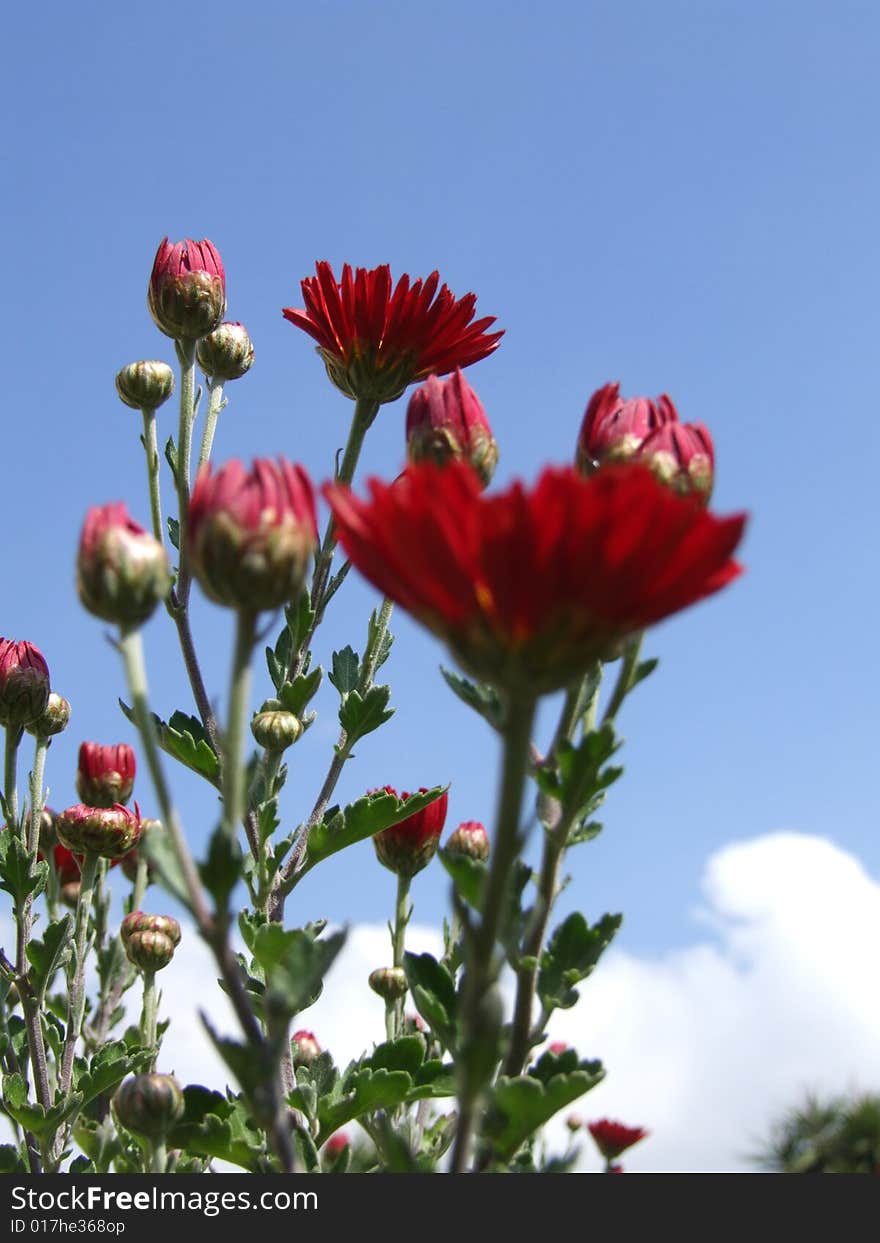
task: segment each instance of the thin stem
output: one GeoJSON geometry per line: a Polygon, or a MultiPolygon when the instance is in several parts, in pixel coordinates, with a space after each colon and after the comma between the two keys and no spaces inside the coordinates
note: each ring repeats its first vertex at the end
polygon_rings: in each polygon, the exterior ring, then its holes
{"type": "MultiPolygon", "coordinates": [[[[26,978],[29,969],[28,948],[32,927],[33,894],[29,894],[21,905],[16,906],[17,945],[16,958],[17,985],[21,1001],[26,1030],[29,1055],[33,1071],[37,1100],[46,1108],[51,1107],[52,1101],[44,1039],[40,1015],[40,998],[35,997],[26,978]]],[[[26,846],[31,866],[36,862],[39,848],[39,833],[44,800],[43,781],[48,740],[44,737],[36,736],[34,762],[30,777],[30,813],[27,823],[26,846]]]]}
{"type": "MultiPolygon", "coordinates": [[[[329,576],[336,545],[335,530],[335,520],[331,514],[317,557],[310,592],[311,605],[315,612],[314,621],[296,651],[292,653],[288,673],[290,680],[302,672],[314,633],[322,619],[329,576]]],[[[378,412],[380,403],[363,399],[357,399],[342,460],[335,477],[337,483],[350,484],[353,478],[366,435],[378,412]]]]}
{"type": "Polygon", "coordinates": [[[634,677],[638,663],[644,636],[644,632],[639,632],[631,637],[627,642],[617,680],[610,698],[602,717],[603,724],[614,720],[626,696],[632,687],[634,677]]]}
{"type": "MultiPolygon", "coordinates": [[[[409,897],[411,877],[398,875],[392,943],[393,967],[402,969],[404,957],[406,928],[409,920],[409,897]]],[[[404,1008],[404,997],[386,1001],[386,1030],[390,1029],[389,1039],[395,1039],[403,1034],[404,1008]]]]}
{"type": "Polygon", "coordinates": [[[149,879],[149,865],[146,859],[139,856],[137,862],[135,880],[132,893],[132,903],[131,908],[132,912],[141,910],[149,879]]]}
{"type": "Polygon", "coordinates": [[[150,1071],[154,1068],[158,1052],[157,1045],[157,992],[155,982],[155,972],[149,971],[143,971],[143,1000],[141,1020],[141,1032],[143,1044],[151,1053],[150,1071]]]}
{"type": "Polygon", "coordinates": [[[256,614],[241,610],[237,613],[235,642],[230,685],[227,729],[225,734],[223,776],[224,828],[230,837],[236,836],[245,814],[246,775],[243,760],[243,748],[251,682],[251,663],[256,631],[256,614]]]}
{"type": "Polygon", "coordinates": [[[207,381],[208,385],[209,398],[197,468],[197,472],[209,461],[212,449],[218,417],[225,404],[223,400],[223,381],[209,377],[207,381]]]}
{"type": "Polygon", "coordinates": [[[11,830],[18,830],[17,762],[18,750],[23,732],[19,726],[7,725],[5,729],[4,797],[6,801],[11,830]]]}
{"type": "Polygon", "coordinates": [[[196,706],[212,747],[219,757],[221,748],[219,726],[212,706],[209,699],[195,648],[189,617],[188,606],[183,604],[175,596],[175,601],[170,603],[169,611],[175,623],[182,655],[196,706]]]}
{"type": "Polygon", "coordinates": [[[59,1084],[62,1094],[67,1097],[71,1087],[74,1057],[82,1026],[85,1007],[85,974],[88,925],[99,858],[93,851],[86,851],[83,859],[79,894],[76,911],[74,935],[73,962],[69,988],[69,1002],[67,1032],[63,1052],[59,1084]]]}
{"type": "Polygon", "coordinates": [[[156,1139],[150,1141],[150,1168],[149,1172],[155,1174],[163,1174],[166,1172],[167,1160],[167,1147],[164,1137],[156,1139]]]}
{"type": "Polygon", "coordinates": [[[196,341],[187,339],[177,341],[177,352],[181,368],[176,480],[178,500],[179,542],[179,567],[176,594],[180,604],[185,607],[188,602],[190,581],[186,537],[187,516],[190,496],[190,476],[193,426],[195,419],[195,363],[196,341]]]}
{"type": "Polygon", "coordinates": [[[533,698],[510,701],[503,735],[504,751],[493,846],[483,899],[480,923],[466,942],[465,977],[463,982],[459,1065],[458,1120],[450,1172],[463,1173],[468,1165],[477,1109],[486,1084],[485,1072],[478,1065],[486,1060],[479,1053],[482,1002],[493,977],[493,959],[501,915],[513,867],[522,844],[520,829],[521,810],[530,756],[531,731],[536,704],[533,698]]]}
{"type": "Polygon", "coordinates": [[[154,537],[160,544],[164,544],[164,536],[160,490],[160,462],[158,446],[156,410],[145,407],[142,411],[144,430],[144,441],[153,532],[154,537]]]}

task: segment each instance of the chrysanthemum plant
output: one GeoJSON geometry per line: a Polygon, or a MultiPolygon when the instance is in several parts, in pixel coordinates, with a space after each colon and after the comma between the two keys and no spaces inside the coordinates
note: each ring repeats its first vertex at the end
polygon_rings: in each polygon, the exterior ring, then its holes
{"type": "MultiPolygon", "coordinates": [[[[226,279],[219,253],[209,241],[161,244],[149,279],[148,306],[157,327],[175,343],[179,374],[162,361],[135,361],[116,375],[119,398],[142,414],[150,530],[114,500],[87,510],[79,546],[76,581],[83,606],[114,629],[124,712],[137,729],[158,820],[144,820],[132,799],[136,764],[130,746],[82,743],[76,784],[80,802],[55,815],[43,806],[46,750],[71,713],[31,644],[0,641],[0,719],[6,734],[0,884],[13,900],[14,939],[1,956],[3,1108],[14,1136],[0,1151],[5,1171],[206,1171],[224,1161],[253,1172],[565,1170],[575,1165],[577,1148],[549,1156],[542,1130],[604,1077],[601,1062],[545,1040],[554,1011],[571,1007],[622,920],[571,914],[553,927],[553,910],[570,859],[600,832],[595,814],[619,771],[616,725],[626,698],[656,664],[640,656],[645,628],[726,585],[740,570],[732,559],[744,518],[716,518],[707,509],[715,461],[709,432],[680,422],[670,398],[625,400],[608,384],[590,399],[571,465],[545,469],[536,482],[487,492],[499,451],[483,406],[462,372],[497,349],[502,334],[437,279],[393,281],[387,267],[334,274],[327,262],[301,284],[305,306],[283,315],[313,338],[332,384],[354,404],[348,439],[323,494],[330,512],[321,523],[308,471],[283,459],[213,465],[214,440],[227,386],[247,373],[254,355],[246,329],[226,321],[226,279]],[[444,642],[459,670],[442,669],[451,691],[499,737],[501,763],[494,823],[462,822],[437,852],[447,812],[446,783],[407,793],[375,788],[344,808],[332,799],[354,748],[391,718],[390,688],[377,679],[390,651],[393,607],[401,607],[444,642]],[[331,1057],[333,1034],[297,1026],[320,993],[346,933],[328,928],[298,885],[313,869],[367,837],[398,880],[388,957],[364,982],[385,1002],[385,1040],[343,1069],[331,1057]],[[181,922],[162,911],[164,890],[184,909],[183,936],[200,936],[211,952],[238,1030],[206,1032],[228,1070],[228,1084],[179,1084],[163,1070],[162,1036],[175,1014],[159,1018],[156,972],[173,969],[181,922]],[[204,680],[190,610],[193,586],[237,618],[229,690],[221,720],[204,680]],[[449,875],[452,906],[441,957],[407,952],[411,879],[436,856],[449,875]],[[151,711],[141,630],[163,608],[179,639],[182,679],[192,701],[163,720],[151,711]],[[361,650],[324,651],[320,627],[352,567],[381,592],[361,650]],[[361,448],[375,417],[407,392],[407,468],[389,462],[387,480],[352,489],[361,448]],[[324,775],[297,770],[293,749],[310,725],[325,666],[338,698],[339,733],[324,775]],[[206,816],[223,809],[205,847],[198,852],[175,807],[173,769],[179,763],[204,779],[206,816]],[[550,739],[534,738],[536,706],[556,692],[562,705],[550,739]],[[177,389],[180,421],[160,454],[156,413],[177,389]],[[112,906],[106,873],[119,862],[131,887],[119,912],[112,906]],[[27,736],[34,746],[27,793],[19,792],[20,747],[27,736]],[[264,636],[268,681],[252,692],[255,658],[264,636]],[[530,838],[541,838],[537,871],[524,858],[530,838]]],[[[611,1169],[609,1127],[625,1133],[626,1147],[645,1133],[603,1121],[591,1125],[611,1169]]]]}

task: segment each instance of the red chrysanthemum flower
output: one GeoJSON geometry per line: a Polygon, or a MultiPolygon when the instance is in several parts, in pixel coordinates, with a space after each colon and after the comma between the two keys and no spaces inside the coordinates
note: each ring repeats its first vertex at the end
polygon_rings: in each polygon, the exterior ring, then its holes
{"type": "Polygon", "coordinates": [[[438,290],[439,273],[411,282],[406,274],[393,286],[388,264],[369,270],[344,264],[341,283],[337,281],[329,262],[317,262],[316,275],[300,282],[306,309],[283,308],[284,317],[314,338],[331,380],[346,396],[384,403],[398,398],[409,384],[433,374],[443,375],[481,360],[495,349],[503,333],[486,331],[495,321],[494,316],[474,320],[476,297],[471,292],[458,300],[444,283],[438,290]]]}
{"type": "Polygon", "coordinates": [[[666,423],[678,423],[678,414],[672,400],[666,393],[655,399],[640,397],[625,399],[620,396],[620,383],[609,383],[594,392],[588,403],[578,437],[577,454],[578,466],[587,474],[604,462],[627,460],[637,453],[645,439],[666,423]]]}
{"type": "Polygon", "coordinates": [[[110,807],[118,803],[125,803],[130,799],[133,789],[136,770],[134,750],[127,744],[122,743],[110,746],[103,746],[90,742],[83,742],[79,748],[76,784],[77,791],[83,803],[93,807],[110,807]]]}
{"type": "Polygon", "coordinates": [[[213,243],[206,239],[199,241],[187,239],[171,244],[166,236],[160,244],[155,257],[148,288],[148,307],[155,323],[163,333],[176,339],[196,340],[214,331],[222,322],[226,308],[225,274],[221,258],[213,243]]]}
{"type": "MultiPolygon", "coordinates": [[[[431,860],[436,852],[447,815],[448,793],[444,792],[439,798],[407,818],[375,835],[372,839],[378,859],[385,866],[400,876],[411,877],[423,869],[431,860]]],[[[383,790],[405,802],[413,795],[409,792],[402,792],[399,796],[392,786],[384,786],[383,790]]],[[[427,793],[427,787],[421,787],[419,793],[427,793]]]]}
{"type": "Polygon", "coordinates": [[[588,1124],[588,1128],[603,1157],[608,1161],[612,1161],[649,1134],[646,1129],[638,1127],[628,1127],[621,1123],[607,1119],[602,1119],[588,1124]]]}
{"type": "Polygon", "coordinates": [[[355,566],[377,587],[447,642],[460,663],[475,676],[525,697],[560,688],[618,646],[621,640],[719,590],[742,571],[731,556],[744,531],[744,514],[721,519],[659,484],[644,466],[608,467],[585,480],[574,468],[546,468],[530,491],[517,481],[502,495],[485,496],[471,467],[457,461],[440,467],[428,462],[410,468],[393,484],[370,480],[371,500],[360,500],[344,485],[325,485],[325,492],[335,515],[338,540],[355,566]]]}

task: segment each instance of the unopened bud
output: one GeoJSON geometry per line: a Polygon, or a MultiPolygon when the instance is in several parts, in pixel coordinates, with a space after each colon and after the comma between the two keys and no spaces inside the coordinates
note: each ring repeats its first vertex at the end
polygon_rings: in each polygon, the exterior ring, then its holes
{"type": "Polygon", "coordinates": [[[123,403],[132,408],[144,410],[155,410],[165,402],[172,395],[174,388],[174,375],[172,369],[164,362],[152,360],[134,362],[122,368],[116,375],[116,390],[123,403]]]}
{"type": "Polygon", "coordinates": [[[28,732],[37,737],[49,738],[63,732],[68,725],[71,713],[71,706],[68,700],[51,691],[46,707],[39,717],[26,726],[28,732]]]}
{"type": "Polygon", "coordinates": [[[160,245],[155,258],[148,289],[148,307],[155,323],[163,333],[173,338],[195,340],[209,334],[221,324],[226,308],[225,275],[220,255],[208,239],[198,242],[188,239],[172,244],[165,238],[160,245]]]}
{"type": "Polygon", "coordinates": [[[246,329],[239,322],[225,322],[197,343],[196,359],[206,375],[220,381],[230,381],[244,376],[253,364],[254,356],[253,345],[246,329]]]}
{"type": "Polygon", "coordinates": [[[404,970],[399,967],[385,967],[373,971],[369,976],[368,982],[370,987],[374,992],[385,1000],[390,1002],[402,998],[407,992],[407,979],[404,970]]]}
{"type": "Polygon", "coordinates": [[[120,928],[120,934],[128,959],[143,972],[154,972],[162,969],[170,963],[181,937],[179,923],[171,916],[151,915],[136,910],[125,917],[120,928]]]}
{"type": "Polygon", "coordinates": [[[182,1091],[174,1076],[154,1073],[139,1074],[124,1081],[114,1097],[113,1103],[118,1117],[123,1126],[136,1134],[154,1138],[163,1136],[183,1115],[185,1104],[182,1091]]]}
{"type": "Polygon", "coordinates": [[[294,1067],[311,1065],[322,1052],[321,1048],[312,1032],[305,1030],[300,1030],[293,1034],[291,1041],[291,1052],[294,1067]]]}
{"type": "Polygon", "coordinates": [[[118,803],[126,803],[132,795],[136,769],[135,755],[131,746],[123,743],[107,746],[84,741],[79,748],[76,784],[77,791],[83,803],[93,807],[110,807],[118,803]]]}
{"type": "Polygon", "coordinates": [[[42,654],[31,642],[0,639],[0,724],[15,727],[28,725],[42,715],[47,706],[50,693],[50,680],[48,667],[42,654]]]}
{"type": "Polygon", "coordinates": [[[251,731],[258,745],[270,751],[282,752],[298,740],[303,731],[302,723],[293,713],[279,708],[260,711],[251,720],[251,731]]]}
{"type": "Polygon", "coordinates": [[[71,909],[76,909],[78,903],[81,883],[78,879],[61,885],[59,892],[60,899],[64,905],[71,909]]]}
{"type": "Polygon", "coordinates": [[[160,543],[130,517],[124,504],[120,502],[90,509],[84,522],[77,558],[77,585],[80,598],[86,609],[98,618],[127,627],[140,625],[150,617],[160,601],[167,596],[171,583],[166,553],[160,543]]]}
{"type": "Polygon", "coordinates": [[[119,860],[137,844],[141,833],[141,823],[138,814],[120,805],[109,808],[95,808],[79,804],[66,809],[56,819],[56,829],[60,842],[76,854],[90,852],[111,860],[119,860]]]}
{"type": "Polygon", "coordinates": [[[482,823],[474,821],[461,823],[446,842],[445,851],[449,854],[456,856],[464,856],[484,862],[489,858],[489,842],[486,830],[482,823]]]}

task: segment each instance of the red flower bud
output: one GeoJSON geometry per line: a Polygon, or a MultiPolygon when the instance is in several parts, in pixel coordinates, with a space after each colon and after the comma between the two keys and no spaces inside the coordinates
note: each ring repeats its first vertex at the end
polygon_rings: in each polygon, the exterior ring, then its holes
{"type": "Polygon", "coordinates": [[[588,403],[580,431],[577,449],[578,466],[585,473],[590,473],[604,462],[627,460],[635,455],[647,437],[664,424],[677,422],[677,412],[671,399],[665,393],[655,400],[642,397],[624,400],[620,396],[620,384],[610,383],[595,391],[588,403]]]}
{"type": "Polygon", "coordinates": [[[340,1131],[329,1137],[324,1146],[324,1154],[331,1160],[335,1160],[350,1146],[350,1142],[346,1133],[340,1131]]]}
{"type": "Polygon", "coordinates": [[[130,517],[124,503],[119,502],[91,508],[86,515],[79,546],[77,565],[77,585],[80,598],[86,609],[98,618],[127,627],[140,625],[152,615],[158,603],[167,596],[171,583],[166,554],[161,544],[130,517]]]}
{"type": "MultiPolygon", "coordinates": [[[[378,859],[385,866],[399,876],[412,877],[428,865],[436,852],[447,813],[448,795],[445,791],[440,797],[426,807],[398,823],[376,834],[372,839],[378,859]]],[[[398,796],[393,787],[387,786],[383,790],[405,801],[412,797],[412,793],[404,792],[398,796]]],[[[422,787],[419,792],[424,794],[428,788],[422,787]]]]}
{"type": "Polygon", "coordinates": [[[144,1073],[125,1080],[114,1096],[113,1103],[117,1115],[122,1125],[136,1134],[155,1138],[163,1135],[182,1117],[185,1107],[184,1096],[174,1076],[152,1073],[144,1073]]]}
{"type": "Polygon", "coordinates": [[[120,934],[128,959],[143,972],[154,972],[163,968],[171,962],[175,949],[181,938],[179,922],[170,916],[149,915],[138,910],[127,915],[120,926],[120,934]]]}
{"type": "Polygon", "coordinates": [[[714,446],[708,430],[701,424],[667,423],[656,430],[644,441],[636,457],[647,464],[659,480],[680,494],[694,494],[707,504],[711,495],[714,479],[714,446]]]}
{"type": "Polygon", "coordinates": [[[303,1029],[294,1033],[291,1039],[291,1052],[294,1067],[311,1065],[322,1052],[320,1045],[312,1032],[303,1029]]]}
{"type": "Polygon", "coordinates": [[[608,1161],[613,1160],[649,1134],[647,1130],[637,1127],[628,1127],[618,1122],[605,1119],[587,1124],[588,1128],[602,1155],[608,1161]]]}
{"type": "Polygon", "coordinates": [[[133,790],[136,768],[134,751],[129,745],[101,746],[95,743],[83,742],[79,749],[76,789],[82,802],[93,807],[110,807],[115,804],[128,802],[133,790]]]}
{"type": "Polygon", "coordinates": [[[490,848],[488,837],[485,827],[481,823],[474,821],[468,821],[460,824],[447,841],[444,848],[449,854],[469,857],[477,860],[484,861],[488,860],[490,848]]]}
{"type": "Polygon", "coordinates": [[[337,282],[329,262],[317,262],[316,275],[300,282],[306,309],[284,308],[284,317],[314,338],[331,380],[346,396],[384,403],[397,399],[409,384],[433,374],[443,375],[484,358],[495,349],[503,333],[486,331],[495,321],[493,316],[473,321],[476,299],[472,293],[457,301],[445,284],[438,291],[439,275],[435,270],[427,279],[413,282],[405,274],[393,288],[388,265],[369,270],[344,265],[341,282],[337,282]]]}
{"type": "Polygon", "coordinates": [[[79,883],[81,872],[78,856],[74,855],[67,847],[58,843],[52,850],[52,864],[61,885],[65,885],[74,882],[79,883]]]}
{"type": "Polygon", "coordinates": [[[0,724],[13,727],[22,727],[36,720],[47,708],[50,692],[50,682],[48,666],[41,652],[31,642],[0,639],[0,724]]]}
{"type": "Polygon", "coordinates": [[[392,484],[370,480],[371,499],[363,502],[342,484],[324,487],[335,517],[338,540],[350,559],[369,581],[447,643],[460,663],[476,677],[517,695],[538,695],[566,686],[627,637],[721,589],[742,571],[731,556],[743,533],[745,515],[720,519],[659,484],[646,467],[634,464],[609,466],[584,479],[572,468],[546,468],[532,488],[517,481],[503,494],[486,496],[472,470],[456,461],[441,468],[428,461],[411,467],[392,484]]]}
{"type": "Polygon", "coordinates": [[[446,380],[432,376],[413,392],[408,403],[406,422],[407,447],[409,459],[415,463],[429,458],[441,465],[452,458],[465,460],[473,467],[484,485],[490,482],[498,460],[498,449],[482,404],[459,368],[446,380]]]}
{"type": "Polygon", "coordinates": [[[117,373],[115,382],[117,393],[123,403],[132,408],[142,410],[155,410],[167,401],[174,389],[174,375],[171,369],[166,363],[155,360],[133,362],[125,366],[117,373]]]}
{"type": "Polygon", "coordinates": [[[111,860],[119,860],[137,844],[141,834],[141,821],[138,813],[118,804],[110,808],[96,808],[79,804],[68,808],[56,818],[56,832],[61,843],[77,854],[90,852],[111,860]]]}
{"type": "Polygon", "coordinates": [[[254,349],[247,330],[239,322],[228,322],[221,325],[198,343],[196,353],[197,360],[207,376],[220,381],[230,381],[244,376],[252,366],[254,358],[254,349]]]}
{"type": "Polygon", "coordinates": [[[198,243],[189,238],[171,245],[166,237],[159,246],[154,262],[148,289],[148,307],[154,321],[162,332],[173,338],[194,340],[206,336],[221,324],[226,308],[225,274],[219,254],[211,242],[206,239],[198,243]]]}
{"type": "Polygon", "coordinates": [[[198,474],[188,510],[187,537],[194,573],[206,594],[219,604],[254,611],[273,609],[295,598],[301,589],[318,534],[312,485],[304,469],[279,458],[278,463],[258,458],[248,474],[240,461],[232,460],[214,474],[207,464],[198,474]]]}

